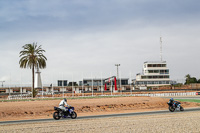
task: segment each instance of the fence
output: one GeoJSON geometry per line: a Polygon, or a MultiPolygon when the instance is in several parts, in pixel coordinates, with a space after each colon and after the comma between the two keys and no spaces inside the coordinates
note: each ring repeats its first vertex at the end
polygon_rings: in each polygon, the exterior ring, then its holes
{"type": "Polygon", "coordinates": [[[12,95],[8,96],[7,100],[8,98],[8,100],[21,99],[31,99],[31,97],[32,99],[31,94],[20,94],[18,95],[12,95]]]}
{"type": "MultiPolygon", "coordinates": [[[[180,93],[153,93],[149,94],[151,93],[147,94],[131,94],[115,95],[97,95],[100,96],[106,96],[104,97],[111,96],[139,96],[154,97],[168,97],[183,96],[195,96],[196,94],[196,92],[182,92],[180,93]]],[[[7,100],[16,100],[20,99],[18,100],[23,99],[32,99],[31,95],[29,94],[23,94],[21,95],[16,95],[8,96],[7,100]]],[[[39,98],[53,98],[51,97],[36,97],[39,98]]],[[[83,97],[84,96],[77,96],[79,97],[83,97]]],[[[84,97],[89,97],[90,96],[86,96],[84,97]]],[[[95,95],[94,96],[95,98],[95,95]]]]}
{"type": "Polygon", "coordinates": [[[183,93],[161,93],[147,94],[132,94],[132,96],[143,96],[156,97],[168,97],[181,96],[192,96],[196,95],[196,92],[187,92],[183,93]]]}

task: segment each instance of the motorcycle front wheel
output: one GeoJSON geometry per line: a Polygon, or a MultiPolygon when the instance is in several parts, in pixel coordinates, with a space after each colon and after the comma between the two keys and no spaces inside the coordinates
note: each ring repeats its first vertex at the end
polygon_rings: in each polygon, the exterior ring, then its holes
{"type": "Polygon", "coordinates": [[[77,117],[77,113],[75,112],[74,111],[71,115],[72,120],[73,119],[76,119],[77,117]]]}
{"type": "Polygon", "coordinates": [[[171,106],[169,106],[169,111],[174,112],[175,110],[176,109],[171,106]]]}
{"type": "Polygon", "coordinates": [[[53,114],[53,118],[56,120],[58,120],[62,117],[59,116],[59,112],[55,112],[53,114]]]}

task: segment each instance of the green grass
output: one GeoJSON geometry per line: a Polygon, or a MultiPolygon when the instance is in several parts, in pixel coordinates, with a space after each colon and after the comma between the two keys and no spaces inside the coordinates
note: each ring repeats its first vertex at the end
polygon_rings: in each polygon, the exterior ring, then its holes
{"type": "MultiPolygon", "coordinates": [[[[36,101],[51,100],[59,100],[64,99],[60,97],[50,97],[48,98],[41,98],[27,99],[19,99],[5,100],[0,100],[0,102],[10,102],[25,101],[36,101]]],[[[131,97],[129,96],[92,96],[94,97],[90,96],[85,96],[87,97],[65,97],[65,98],[70,99],[91,99],[102,98],[106,98],[121,97],[131,97]]]]}
{"type": "Polygon", "coordinates": [[[176,99],[176,100],[184,102],[193,102],[200,103],[200,99],[176,99]]]}

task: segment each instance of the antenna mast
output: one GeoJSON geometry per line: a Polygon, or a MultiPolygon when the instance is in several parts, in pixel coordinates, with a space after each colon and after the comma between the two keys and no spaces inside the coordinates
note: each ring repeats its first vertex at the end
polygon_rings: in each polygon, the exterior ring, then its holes
{"type": "Polygon", "coordinates": [[[160,58],[162,62],[162,37],[160,35],[160,58]]]}

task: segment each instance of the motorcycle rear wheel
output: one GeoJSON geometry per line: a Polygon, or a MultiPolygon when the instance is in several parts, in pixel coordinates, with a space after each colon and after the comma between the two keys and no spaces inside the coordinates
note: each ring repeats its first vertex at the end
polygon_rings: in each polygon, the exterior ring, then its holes
{"type": "Polygon", "coordinates": [[[75,112],[74,111],[71,115],[72,120],[73,119],[76,119],[77,117],[77,113],[75,112]]]}
{"type": "Polygon", "coordinates": [[[180,111],[184,111],[184,109],[181,105],[180,107],[180,111]]]}
{"type": "Polygon", "coordinates": [[[55,112],[53,114],[53,118],[56,120],[58,120],[62,117],[59,116],[59,112],[55,112]]]}

